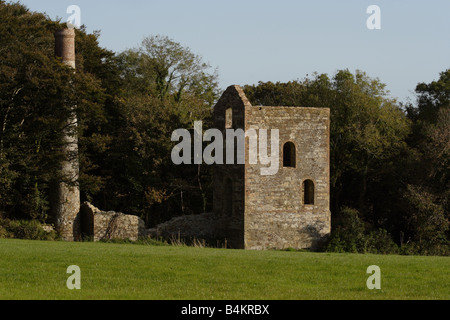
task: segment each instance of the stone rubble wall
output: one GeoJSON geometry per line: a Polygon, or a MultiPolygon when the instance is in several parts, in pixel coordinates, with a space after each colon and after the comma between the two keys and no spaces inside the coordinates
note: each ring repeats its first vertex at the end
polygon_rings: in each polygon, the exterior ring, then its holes
{"type": "Polygon", "coordinates": [[[143,220],[136,216],[115,212],[106,212],[102,211],[88,203],[83,203],[81,210],[81,223],[83,232],[85,236],[93,237],[94,241],[121,239],[135,241],[139,240],[141,238],[146,236],[145,224],[143,220]]]}
{"type": "Polygon", "coordinates": [[[205,238],[210,238],[214,236],[214,215],[211,213],[205,213],[205,214],[182,216],[174,218],[169,221],[159,225],[155,228],[147,230],[147,236],[156,239],[162,237],[168,239],[173,238],[177,239],[179,237],[184,239],[194,238],[198,239],[205,238]]]}

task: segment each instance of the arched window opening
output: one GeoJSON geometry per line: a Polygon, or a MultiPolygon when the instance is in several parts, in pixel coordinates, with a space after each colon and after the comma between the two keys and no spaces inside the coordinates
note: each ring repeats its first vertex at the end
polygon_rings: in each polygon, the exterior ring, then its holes
{"type": "Polygon", "coordinates": [[[233,214],[233,187],[232,180],[228,178],[224,180],[224,197],[223,210],[223,214],[226,216],[232,216],[233,214]]]}
{"type": "Polygon", "coordinates": [[[287,167],[294,168],[296,167],[296,148],[293,142],[288,142],[284,145],[283,150],[283,167],[287,167]]]}
{"type": "Polygon", "coordinates": [[[315,198],[314,200],[315,195],[315,191],[314,182],[310,180],[306,180],[303,184],[304,200],[304,205],[314,205],[315,203],[315,198]]]}

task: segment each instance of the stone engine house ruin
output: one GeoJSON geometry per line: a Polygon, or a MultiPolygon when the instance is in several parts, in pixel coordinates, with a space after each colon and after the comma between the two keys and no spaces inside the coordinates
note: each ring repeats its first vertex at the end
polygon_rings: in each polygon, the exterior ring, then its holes
{"type": "MultiPolygon", "coordinates": [[[[216,165],[214,180],[214,230],[218,238],[227,238],[233,248],[262,250],[260,249],[314,248],[322,238],[328,235],[331,230],[330,195],[330,110],[322,108],[252,106],[239,86],[231,86],[224,93],[218,102],[214,111],[215,127],[223,131],[228,128],[242,129],[246,132],[250,129],[278,129],[280,144],[278,174],[263,176],[261,170],[262,164],[249,164],[249,152],[246,152],[244,165],[216,165]]],[[[248,151],[248,136],[245,142],[245,150],[248,151]]]]}

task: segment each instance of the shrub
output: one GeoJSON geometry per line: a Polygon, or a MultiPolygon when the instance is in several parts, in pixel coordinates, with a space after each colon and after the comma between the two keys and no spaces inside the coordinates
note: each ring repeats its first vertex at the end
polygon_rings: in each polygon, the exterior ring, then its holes
{"type": "Polygon", "coordinates": [[[336,227],[330,237],[326,246],[326,251],[331,252],[342,252],[361,253],[365,251],[365,244],[366,240],[364,232],[366,231],[363,222],[359,217],[359,213],[357,210],[350,208],[344,208],[341,212],[339,220],[336,227]]]}
{"type": "Polygon", "coordinates": [[[57,239],[57,235],[55,231],[48,232],[44,230],[41,224],[37,221],[16,220],[0,219],[0,238],[12,238],[28,240],[45,240],[49,241],[57,239]]]}
{"type": "Polygon", "coordinates": [[[0,239],[3,238],[9,238],[10,236],[10,234],[3,225],[0,224],[0,239]]]}
{"type": "Polygon", "coordinates": [[[380,229],[371,232],[367,237],[366,248],[365,252],[370,253],[387,254],[391,254],[398,253],[399,249],[396,243],[392,239],[391,237],[385,229],[380,229]]]}
{"type": "Polygon", "coordinates": [[[449,256],[450,254],[449,243],[441,243],[439,244],[427,242],[417,243],[419,242],[413,242],[402,245],[399,249],[399,253],[403,255],[416,255],[439,256],[449,256]]]}
{"type": "Polygon", "coordinates": [[[449,232],[449,224],[448,215],[443,206],[439,204],[435,196],[427,191],[423,188],[418,186],[408,185],[407,189],[404,195],[407,204],[408,216],[407,220],[413,234],[413,241],[417,242],[425,251],[430,250],[430,248],[438,248],[442,246],[448,245],[447,233],[449,232]]]}
{"type": "Polygon", "coordinates": [[[394,242],[386,230],[382,229],[374,231],[369,231],[360,218],[357,210],[350,208],[344,208],[341,212],[339,221],[337,221],[336,227],[331,234],[326,245],[326,251],[331,252],[342,253],[346,252],[353,253],[363,253],[386,254],[398,253],[398,247],[394,242]]]}

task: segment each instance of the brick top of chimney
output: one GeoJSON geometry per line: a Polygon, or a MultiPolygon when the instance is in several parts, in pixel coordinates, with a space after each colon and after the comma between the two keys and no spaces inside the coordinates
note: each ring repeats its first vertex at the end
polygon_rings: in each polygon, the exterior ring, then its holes
{"type": "Polygon", "coordinates": [[[75,69],[75,29],[62,29],[64,30],[59,30],[55,32],[54,37],[55,35],[55,56],[61,58],[63,63],[75,69]]]}

